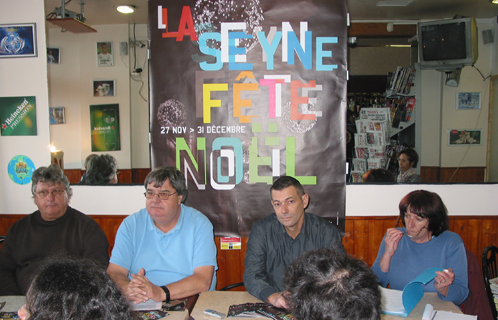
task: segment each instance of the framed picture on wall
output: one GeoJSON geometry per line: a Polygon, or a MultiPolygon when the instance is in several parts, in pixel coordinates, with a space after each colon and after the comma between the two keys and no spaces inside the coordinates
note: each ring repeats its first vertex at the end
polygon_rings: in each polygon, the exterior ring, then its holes
{"type": "Polygon", "coordinates": [[[448,132],[448,146],[457,146],[478,145],[482,145],[482,135],[483,129],[449,129],[448,132]]]}
{"type": "Polygon", "coordinates": [[[456,109],[459,110],[477,109],[481,109],[481,93],[479,92],[458,92],[456,95],[456,109]]]}
{"type": "Polygon", "coordinates": [[[93,96],[96,97],[115,96],[115,81],[113,80],[94,80],[93,83],[93,96]]]}
{"type": "Polygon", "coordinates": [[[47,63],[50,64],[60,64],[60,48],[47,48],[47,63]]]}
{"type": "Polygon", "coordinates": [[[106,41],[104,42],[97,42],[97,58],[98,66],[101,67],[106,67],[113,66],[113,50],[112,41],[106,41]]]}
{"type": "Polygon", "coordinates": [[[64,124],[65,122],[65,107],[50,107],[50,124],[64,124]]]}
{"type": "Polygon", "coordinates": [[[0,24],[0,58],[9,58],[32,57],[37,57],[36,28],[36,23],[28,23],[26,24],[0,24]]]}

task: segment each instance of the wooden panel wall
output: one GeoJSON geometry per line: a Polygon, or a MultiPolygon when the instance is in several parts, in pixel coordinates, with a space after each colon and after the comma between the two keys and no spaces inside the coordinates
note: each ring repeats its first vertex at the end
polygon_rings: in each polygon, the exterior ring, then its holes
{"type": "MultiPolygon", "coordinates": [[[[347,253],[365,261],[368,265],[372,265],[377,255],[378,248],[387,229],[395,225],[397,217],[346,217],[345,234],[343,238],[343,243],[347,253]]],[[[482,250],[489,245],[498,245],[498,216],[455,216],[450,218],[450,230],[460,234],[467,248],[475,254],[481,264],[482,250]]],[[[244,267],[244,260],[248,238],[244,237],[242,241],[242,250],[218,250],[217,258],[219,269],[217,273],[217,289],[233,283],[242,282],[244,267]]],[[[107,236],[112,250],[114,243],[115,235],[120,224],[126,215],[115,216],[101,215],[91,215],[93,219],[97,221],[107,236]]],[[[23,217],[23,215],[0,214],[0,235],[5,235],[13,223],[23,217]]],[[[216,237],[215,241],[219,249],[220,238],[216,237]]],[[[244,290],[243,286],[237,290],[244,290]]]]}
{"type": "Polygon", "coordinates": [[[443,168],[437,167],[421,167],[420,171],[422,180],[425,183],[436,183],[440,182],[447,183],[449,182],[454,183],[480,183],[485,182],[486,167],[462,167],[458,168],[444,167],[443,168]]]}

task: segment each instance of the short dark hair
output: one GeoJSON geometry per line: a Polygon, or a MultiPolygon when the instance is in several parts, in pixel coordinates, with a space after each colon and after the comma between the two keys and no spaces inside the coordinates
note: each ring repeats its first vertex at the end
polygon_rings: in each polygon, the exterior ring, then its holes
{"type": "Polygon", "coordinates": [[[68,199],[71,199],[73,193],[71,188],[70,183],[67,177],[59,166],[55,164],[52,164],[47,167],[40,167],[34,171],[31,179],[32,183],[31,190],[33,197],[34,197],[36,189],[38,182],[50,183],[55,184],[57,183],[63,185],[68,196],[68,199]]]}
{"type": "Polygon", "coordinates": [[[428,229],[434,236],[438,236],[443,232],[449,229],[449,220],[446,207],[438,194],[424,190],[417,190],[409,193],[400,201],[399,206],[400,218],[405,226],[405,220],[404,222],[405,215],[408,209],[414,214],[422,218],[427,218],[429,221],[428,229]]]}
{"type": "Polygon", "coordinates": [[[393,174],[389,171],[385,169],[379,168],[375,169],[372,169],[366,172],[363,176],[363,182],[367,183],[380,182],[391,182],[395,184],[396,180],[393,174]]]}
{"type": "Polygon", "coordinates": [[[34,279],[26,295],[26,307],[30,315],[28,320],[40,320],[59,319],[82,320],[107,319],[115,320],[128,319],[137,319],[129,304],[117,286],[111,279],[103,268],[92,261],[83,259],[77,260],[66,258],[47,261],[41,271],[34,279]]]}
{"type": "Polygon", "coordinates": [[[400,154],[405,154],[408,158],[409,162],[411,163],[413,168],[416,168],[419,160],[419,157],[417,153],[414,149],[410,148],[406,148],[399,152],[398,151],[397,158],[398,158],[402,155],[400,154]]]}
{"type": "Polygon", "coordinates": [[[294,186],[296,190],[298,195],[301,197],[305,194],[305,192],[300,182],[296,179],[290,176],[281,176],[274,182],[270,189],[270,193],[274,190],[280,191],[288,187],[293,186],[294,186]]]}
{"type": "Polygon", "coordinates": [[[85,176],[84,184],[97,184],[95,185],[104,184],[108,184],[112,180],[114,176],[117,172],[117,163],[116,159],[112,156],[108,154],[101,154],[90,159],[85,176]]]}
{"type": "Polygon", "coordinates": [[[170,166],[166,166],[164,167],[160,167],[155,169],[148,174],[145,180],[144,184],[145,190],[150,183],[154,183],[153,186],[157,188],[162,186],[166,180],[168,180],[179,196],[183,196],[182,203],[185,203],[188,193],[188,192],[184,175],[176,167],[170,166]]]}
{"type": "Polygon", "coordinates": [[[363,261],[350,257],[344,252],[334,249],[322,248],[306,252],[300,256],[291,264],[286,269],[284,280],[284,285],[288,293],[286,297],[290,303],[291,313],[299,320],[311,319],[318,320],[332,319],[337,320],[380,320],[381,302],[381,295],[377,278],[363,261]]]}
{"type": "Polygon", "coordinates": [[[90,154],[85,158],[84,165],[85,169],[87,169],[90,162],[92,158],[97,157],[95,156],[99,156],[96,154],[90,154]]]}

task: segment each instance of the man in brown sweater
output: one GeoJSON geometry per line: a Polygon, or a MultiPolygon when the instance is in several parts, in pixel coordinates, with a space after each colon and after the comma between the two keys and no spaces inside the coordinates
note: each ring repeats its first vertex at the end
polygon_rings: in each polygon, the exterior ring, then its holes
{"type": "Polygon", "coordinates": [[[14,223],[9,230],[0,253],[0,295],[24,295],[29,287],[32,279],[37,273],[44,261],[50,257],[64,257],[83,258],[92,259],[106,269],[109,260],[108,249],[108,241],[104,233],[96,222],[86,215],[68,206],[72,193],[68,180],[59,166],[53,165],[47,167],[40,167],[32,175],[32,190],[33,198],[38,210],[14,223]]]}

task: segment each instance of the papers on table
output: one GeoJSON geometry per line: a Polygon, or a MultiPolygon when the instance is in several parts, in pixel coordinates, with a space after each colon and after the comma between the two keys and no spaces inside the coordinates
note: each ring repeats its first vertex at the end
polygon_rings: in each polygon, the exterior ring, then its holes
{"type": "Polygon", "coordinates": [[[407,317],[423,296],[424,294],[421,284],[426,284],[433,280],[436,275],[435,271],[443,271],[443,268],[429,268],[404,287],[403,291],[382,288],[381,292],[382,296],[382,313],[395,315],[403,317],[407,317]]]}
{"type": "Polygon", "coordinates": [[[131,305],[133,310],[135,311],[150,310],[160,310],[162,307],[162,302],[157,302],[151,299],[150,299],[145,302],[137,304],[130,302],[130,306],[131,305]]]}
{"type": "Polygon", "coordinates": [[[458,314],[450,312],[445,311],[435,310],[431,304],[426,304],[426,306],[423,315],[422,320],[464,320],[477,319],[477,316],[472,315],[458,314]]]}

